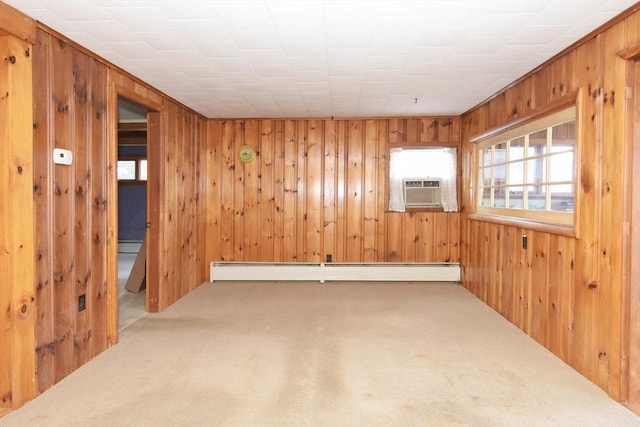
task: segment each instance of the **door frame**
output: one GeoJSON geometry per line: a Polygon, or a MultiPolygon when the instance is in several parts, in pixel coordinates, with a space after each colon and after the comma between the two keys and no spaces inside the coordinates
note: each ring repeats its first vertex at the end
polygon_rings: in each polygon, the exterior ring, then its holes
{"type": "Polygon", "coordinates": [[[147,108],[147,230],[146,259],[155,261],[146,264],[146,312],[158,311],[159,271],[157,263],[160,256],[157,233],[158,229],[149,227],[159,213],[160,181],[161,172],[159,163],[161,150],[163,143],[161,122],[163,105],[143,95],[110,79],[109,94],[108,157],[108,224],[107,277],[108,345],[115,345],[118,341],[118,318],[119,314],[117,269],[118,263],[118,190],[117,173],[118,147],[118,97],[123,97],[147,108]],[[150,144],[152,125],[155,142],[150,144]],[[151,297],[156,296],[155,300],[151,297]]]}
{"type": "Polygon", "coordinates": [[[623,135],[625,159],[624,170],[624,226],[622,238],[623,256],[623,274],[621,302],[622,323],[621,328],[622,340],[620,401],[636,413],[640,413],[640,264],[634,261],[640,258],[640,44],[618,51],[618,56],[624,60],[624,71],[622,112],[624,119],[624,127],[621,131],[623,135]]]}
{"type": "Polygon", "coordinates": [[[629,314],[629,350],[628,359],[629,363],[628,376],[629,396],[628,401],[636,412],[640,411],[640,270],[640,265],[637,261],[640,257],[640,57],[633,60],[631,84],[633,105],[629,114],[632,123],[631,136],[632,153],[631,178],[631,209],[629,238],[630,242],[629,264],[630,272],[628,308],[629,314]]]}

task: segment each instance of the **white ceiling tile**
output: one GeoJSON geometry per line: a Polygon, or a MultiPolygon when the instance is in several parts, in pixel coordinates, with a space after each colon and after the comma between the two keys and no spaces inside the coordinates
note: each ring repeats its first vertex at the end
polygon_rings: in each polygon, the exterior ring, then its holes
{"type": "Polygon", "coordinates": [[[261,77],[282,77],[287,76],[289,79],[290,71],[290,67],[286,64],[280,64],[278,65],[254,65],[253,67],[256,74],[261,77]]]}
{"type": "Polygon", "coordinates": [[[186,1],[153,1],[153,3],[161,14],[171,21],[176,20],[205,20],[218,19],[216,14],[211,7],[211,2],[207,0],[190,0],[186,1]]]}
{"type": "Polygon", "coordinates": [[[84,21],[74,22],[74,27],[101,42],[125,42],[139,39],[136,35],[123,25],[117,21],[113,20],[105,20],[103,21],[84,21]]]}
{"type": "Polygon", "coordinates": [[[117,8],[109,7],[103,8],[113,19],[117,20],[124,26],[136,33],[143,32],[162,32],[171,27],[168,20],[155,8],[151,7],[121,7],[117,8]]]}
{"type": "Polygon", "coordinates": [[[188,49],[192,48],[190,41],[180,33],[173,31],[163,31],[165,32],[139,33],[136,35],[148,44],[152,48],[158,51],[166,51],[188,49]]]}
{"type": "Polygon", "coordinates": [[[160,52],[155,51],[148,46],[145,42],[139,41],[133,41],[131,42],[106,42],[105,45],[111,49],[117,52],[124,57],[133,60],[162,58],[160,52]]]}
{"type": "Polygon", "coordinates": [[[337,64],[358,64],[365,65],[368,61],[369,54],[368,49],[364,48],[329,48],[327,51],[328,60],[330,65],[337,64]]]}
{"type": "Polygon", "coordinates": [[[256,31],[232,31],[232,36],[237,45],[242,49],[273,49],[280,48],[281,44],[277,32],[271,29],[266,30],[256,31]]]}
{"type": "Polygon", "coordinates": [[[326,46],[329,48],[367,48],[371,45],[372,35],[371,30],[365,29],[351,28],[347,27],[347,28],[329,31],[326,34],[326,46]]]}
{"type": "Polygon", "coordinates": [[[296,57],[300,56],[304,57],[311,56],[325,56],[327,51],[326,40],[323,38],[316,38],[311,39],[297,40],[282,40],[281,43],[283,50],[288,57],[296,57]]]}
{"type": "Polygon", "coordinates": [[[220,40],[222,41],[198,42],[192,42],[193,46],[206,58],[240,57],[243,55],[242,51],[233,40],[220,40]]]}
{"type": "Polygon", "coordinates": [[[216,18],[214,19],[175,20],[170,20],[170,28],[180,32],[181,34],[192,42],[206,42],[233,41],[233,38],[229,32],[220,20],[216,18]]]}
{"type": "Polygon", "coordinates": [[[513,34],[507,41],[506,44],[532,45],[541,44],[547,44],[553,41],[557,37],[561,36],[565,30],[562,26],[546,26],[530,25],[513,34]]]}
{"type": "Polygon", "coordinates": [[[284,52],[280,49],[243,49],[243,53],[246,59],[253,65],[261,65],[288,64],[288,60],[284,52]]]}
{"type": "Polygon", "coordinates": [[[226,80],[231,83],[239,90],[247,85],[252,84],[258,84],[259,78],[252,69],[251,71],[222,72],[220,75],[224,76],[226,80]]]}
{"type": "Polygon", "coordinates": [[[292,73],[294,78],[298,82],[326,82],[328,75],[328,70],[320,70],[316,71],[300,71],[292,73]]]}
{"type": "Polygon", "coordinates": [[[320,71],[327,72],[328,68],[327,63],[327,59],[324,57],[317,56],[313,57],[294,57],[288,58],[288,62],[291,68],[294,73],[300,72],[313,71],[320,71]]]}
{"type": "Polygon", "coordinates": [[[234,1],[232,2],[220,2],[212,3],[212,7],[220,19],[229,30],[252,31],[273,29],[273,25],[267,8],[264,1],[234,1]]]}
{"type": "Polygon", "coordinates": [[[109,20],[110,16],[99,6],[93,2],[88,2],[84,1],[80,2],[71,2],[64,0],[47,0],[46,7],[54,7],[63,11],[64,19],[68,21],[92,21],[109,20]]]}
{"type": "Polygon", "coordinates": [[[209,117],[294,117],[311,115],[315,117],[348,116],[459,114],[474,106],[636,2],[631,0],[230,0],[43,0],[5,0],[9,4],[67,36],[171,96],[209,117]]]}
{"type": "Polygon", "coordinates": [[[215,67],[215,70],[223,75],[227,73],[234,73],[238,72],[249,73],[253,72],[253,69],[250,63],[246,58],[242,57],[225,57],[223,58],[218,58],[210,59],[209,62],[211,64],[215,67]]]}

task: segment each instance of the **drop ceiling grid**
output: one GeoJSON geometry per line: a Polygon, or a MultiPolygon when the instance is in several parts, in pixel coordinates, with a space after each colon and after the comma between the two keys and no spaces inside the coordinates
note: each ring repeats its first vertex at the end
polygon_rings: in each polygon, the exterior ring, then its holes
{"type": "Polygon", "coordinates": [[[24,13],[39,20],[204,115],[213,118],[244,117],[357,117],[460,114],[507,85],[636,2],[632,0],[425,0],[379,1],[345,0],[187,0],[179,2],[171,0],[3,0],[24,13]]]}

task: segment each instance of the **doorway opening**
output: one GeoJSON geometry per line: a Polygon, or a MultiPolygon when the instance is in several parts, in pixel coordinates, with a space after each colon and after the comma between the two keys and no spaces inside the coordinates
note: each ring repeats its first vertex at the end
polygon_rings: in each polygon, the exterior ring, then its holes
{"type": "Polygon", "coordinates": [[[117,230],[118,242],[118,331],[122,330],[143,316],[146,312],[146,250],[145,246],[147,218],[147,112],[147,108],[124,97],[118,95],[118,139],[117,154],[118,226],[117,230]]]}

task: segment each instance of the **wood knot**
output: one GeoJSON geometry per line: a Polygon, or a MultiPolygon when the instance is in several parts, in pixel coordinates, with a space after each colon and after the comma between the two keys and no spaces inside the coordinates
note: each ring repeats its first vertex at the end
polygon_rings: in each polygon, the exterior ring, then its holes
{"type": "Polygon", "coordinates": [[[16,57],[12,55],[8,57],[8,61],[12,64],[15,64],[16,62],[16,57]]]}
{"type": "Polygon", "coordinates": [[[589,283],[588,288],[591,289],[595,289],[597,288],[597,284],[594,280],[594,282],[589,283]]]}

